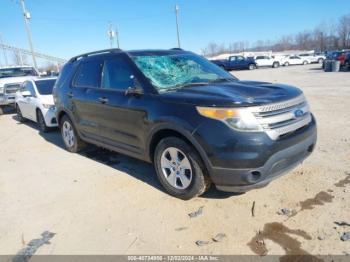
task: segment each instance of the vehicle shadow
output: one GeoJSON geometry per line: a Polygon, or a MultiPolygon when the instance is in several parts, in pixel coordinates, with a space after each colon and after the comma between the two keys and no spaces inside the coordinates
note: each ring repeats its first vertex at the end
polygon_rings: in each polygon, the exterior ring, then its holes
{"type": "MultiPolygon", "coordinates": [[[[158,180],[152,164],[117,153],[92,145],[88,145],[88,147],[78,154],[92,160],[108,166],[114,169],[125,173],[153,187],[166,194],[167,194],[158,180]]],[[[13,114],[12,118],[20,125],[24,124],[38,131],[39,135],[49,142],[64,150],[66,150],[58,128],[53,128],[50,132],[44,133],[40,131],[36,123],[28,121],[22,123],[18,121],[17,116],[13,114]]],[[[239,194],[233,193],[229,193],[218,191],[214,186],[212,186],[206,193],[201,196],[201,198],[214,199],[225,199],[239,194]]]]}
{"type": "Polygon", "coordinates": [[[323,72],[324,68],[323,70],[322,66],[318,67],[309,68],[310,71],[321,71],[322,70],[323,72]]]}

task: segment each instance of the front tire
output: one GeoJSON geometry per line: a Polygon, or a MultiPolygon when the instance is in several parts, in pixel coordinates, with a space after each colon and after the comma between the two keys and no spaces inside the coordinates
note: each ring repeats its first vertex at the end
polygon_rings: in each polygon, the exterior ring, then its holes
{"type": "Polygon", "coordinates": [[[272,67],[274,68],[278,68],[280,66],[279,62],[274,62],[272,67]]]}
{"type": "Polygon", "coordinates": [[[44,117],[41,111],[39,109],[37,112],[37,122],[41,131],[44,133],[47,133],[49,131],[49,127],[47,127],[44,117]]]}
{"type": "Polygon", "coordinates": [[[83,149],[86,145],[87,144],[83,141],[82,141],[77,132],[72,122],[69,118],[67,115],[63,116],[60,122],[60,129],[61,133],[65,146],[68,151],[73,153],[77,153],[83,149]]]}
{"type": "Polygon", "coordinates": [[[158,179],[162,185],[170,195],[184,200],[188,200],[203,194],[210,186],[210,181],[205,168],[200,157],[193,147],[180,138],[174,137],[168,137],[161,140],[156,147],[154,157],[154,164],[158,179]]]}
{"type": "Polygon", "coordinates": [[[303,61],[303,65],[307,65],[309,63],[307,61],[303,61]]]}
{"type": "Polygon", "coordinates": [[[323,58],[319,58],[318,61],[319,64],[323,64],[324,60],[323,58]]]}
{"type": "Polygon", "coordinates": [[[285,62],[284,65],[285,66],[289,66],[289,62],[285,62]]]}
{"type": "Polygon", "coordinates": [[[0,106],[0,115],[3,115],[4,113],[3,107],[0,106]]]}
{"type": "Polygon", "coordinates": [[[256,67],[254,64],[249,64],[249,68],[248,66],[249,70],[253,70],[257,68],[256,67]]]}

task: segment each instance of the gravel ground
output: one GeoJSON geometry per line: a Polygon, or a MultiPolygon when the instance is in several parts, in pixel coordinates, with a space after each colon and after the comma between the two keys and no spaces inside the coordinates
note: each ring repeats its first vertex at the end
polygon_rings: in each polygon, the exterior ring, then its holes
{"type": "Polygon", "coordinates": [[[65,151],[58,131],[42,135],[33,123],[20,124],[11,112],[0,117],[0,254],[238,254],[313,254],[341,254],[350,253],[350,241],[342,241],[341,236],[350,230],[348,224],[338,225],[334,221],[344,221],[350,223],[350,105],[350,72],[326,73],[319,69],[319,64],[284,68],[233,72],[238,78],[285,83],[298,86],[305,92],[318,122],[318,143],[314,153],[298,168],[264,188],[239,195],[218,192],[213,188],[204,196],[188,201],[182,201],[171,197],[164,192],[156,179],[153,168],[148,164],[120,155],[93,148],[82,154],[71,154],[65,151]],[[199,210],[193,218],[189,214],[199,210]]]}

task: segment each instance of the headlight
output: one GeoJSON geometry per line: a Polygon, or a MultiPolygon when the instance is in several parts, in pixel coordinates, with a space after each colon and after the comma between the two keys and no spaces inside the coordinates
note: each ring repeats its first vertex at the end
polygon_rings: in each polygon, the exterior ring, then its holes
{"type": "Polygon", "coordinates": [[[49,104],[43,104],[43,107],[47,109],[54,110],[55,109],[55,105],[49,104]]]}
{"type": "Polygon", "coordinates": [[[221,121],[223,122],[232,128],[241,131],[263,131],[262,126],[258,122],[254,115],[246,108],[226,108],[204,107],[196,107],[197,111],[203,116],[221,121]]]}

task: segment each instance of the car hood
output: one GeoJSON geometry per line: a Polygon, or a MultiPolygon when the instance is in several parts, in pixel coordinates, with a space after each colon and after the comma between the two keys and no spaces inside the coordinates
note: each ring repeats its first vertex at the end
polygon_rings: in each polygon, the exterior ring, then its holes
{"type": "Polygon", "coordinates": [[[291,99],[302,94],[302,91],[298,88],[282,84],[274,84],[266,82],[250,81],[235,81],[233,82],[227,82],[213,85],[197,86],[185,88],[167,92],[161,94],[162,99],[172,102],[192,104],[202,106],[233,106],[237,107],[242,106],[249,106],[265,104],[278,102],[291,99]]]}
{"type": "Polygon", "coordinates": [[[6,84],[13,83],[23,83],[24,81],[32,79],[37,78],[36,76],[24,76],[20,77],[12,77],[0,78],[0,86],[2,86],[6,84]]]}

